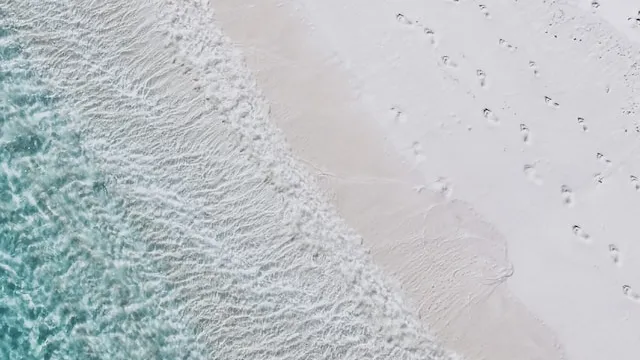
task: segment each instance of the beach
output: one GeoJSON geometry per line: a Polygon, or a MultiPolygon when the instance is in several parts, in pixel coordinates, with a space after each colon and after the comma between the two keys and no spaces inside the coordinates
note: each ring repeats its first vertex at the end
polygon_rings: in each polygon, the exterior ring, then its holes
{"type": "Polygon", "coordinates": [[[294,155],[281,130],[271,121],[271,107],[246,65],[243,52],[228,41],[207,2],[91,2],[74,0],[66,2],[0,2],[0,299],[0,357],[7,360],[88,358],[139,359],[453,359],[457,356],[437,341],[394,285],[368,255],[361,236],[343,220],[308,171],[294,155]]]}
{"type": "Polygon", "coordinates": [[[552,0],[548,1],[400,0],[296,0],[0,1],[0,359],[215,359],[598,360],[603,359],[634,360],[640,352],[640,223],[640,146],[640,12],[625,1],[552,0]]]}
{"type": "Polygon", "coordinates": [[[601,359],[607,357],[630,359],[638,352],[640,315],[638,297],[639,249],[633,217],[640,209],[635,160],[640,134],[637,129],[637,49],[640,31],[632,21],[638,14],[620,2],[594,5],[588,2],[556,2],[535,5],[521,2],[481,3],[476,1],[400,2],[277,1],[237,3],[219,0],[210,2],[226,34],[241,49],[271,105],[271,118],[285,133],[289,144],[321,185],[344,219],[360,233],[374,261],[393,277],[429,329],[451,349],[470,359],[601,359]]]}

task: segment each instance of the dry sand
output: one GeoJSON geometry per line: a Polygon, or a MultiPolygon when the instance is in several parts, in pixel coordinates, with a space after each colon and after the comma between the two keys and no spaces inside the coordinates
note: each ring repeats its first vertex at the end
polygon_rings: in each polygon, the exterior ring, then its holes
{"type": "Polygon", "coordinates": [[[639,9],[620,20],[630,10],[612,1],[597,7],[586,1],[536,4],[509,1],[484,3],[473,1],[341,1],[211,0],[222,27],[243,52],[271,106],[271,117],[284,132],[296,155],[310,168],[346,221],[362,234],[374,260],[397,281],[410,304],[442,342],[468,359],[635,359],[640,352],[640,247],[636,238],[640,228],[633,215],[640,213],[638,150],[638,74],[636,42],[640,37],[635,21],[639,9]]]}

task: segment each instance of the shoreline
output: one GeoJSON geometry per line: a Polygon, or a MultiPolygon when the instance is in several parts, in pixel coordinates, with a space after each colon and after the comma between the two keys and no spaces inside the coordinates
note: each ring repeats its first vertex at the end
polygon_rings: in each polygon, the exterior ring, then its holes
{"type": "Polygon", "coordinates": [[[421,188],[421,175],[407,164],[371,118],[350,81],[350,74],[344,72],[344,64],[335,63],[338,59],[327,53],[311,24],[303,22],[291,6],[273,1],[254,2],[240,7],[228,0],[211,1],[224,32],[244,53],[248,66],[256,76],[258,84],[271,105],[271,119],[284,133],[294,153],[315,177],[341,215],[364,239],[364,246],[369,249],[374,262],[396,281],[409,304],[444,345],[467,358],[509,359],[527,354],[526,359],[562,359],[564,355],[556,336],[535,317],[507,288],[506,280],[512,275],[513,267],[508,257],[506,240],[489,224],[481,220],[472,208],[463,202],[448,199],[446,191],[438,193],[421,188]]]}

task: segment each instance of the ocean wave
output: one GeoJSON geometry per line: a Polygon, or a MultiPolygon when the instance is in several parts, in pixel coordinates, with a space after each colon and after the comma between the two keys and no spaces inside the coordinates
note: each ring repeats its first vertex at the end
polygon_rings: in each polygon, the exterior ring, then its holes
{"type": "Polygon", "coordinates": [[[3,237],[0,273],[3,283],[3,303],[21,303],[0,312],[11,313],[9,337],[19,339],[18,344],[9,343],[9,358],[42,358],[83,358],[346,359],[438,359],[450,356],[434,341],[360,247],[360,238],[344,224],[291,154],[281,133],[269,122],[269,108],[239,54],[216,26],[215,14],[206,2],[172,1],[27,1],[5,3],[0,23],[20,50],[20,61],[2,56],[4,67],[13,68],[24,62],[30,77],[16,84],[23,91],[12,81],[3,81],[4,98],[18,96],[25,100],[4,100],[4,113],[14,116],[3,124],[3,179],[9,191],[4,191],[2,204],[13,217],[0,217],[0,228],[16,238],[3,237]],[[29,287],[27,294],[18,300],[16,282],[29,287]]]}

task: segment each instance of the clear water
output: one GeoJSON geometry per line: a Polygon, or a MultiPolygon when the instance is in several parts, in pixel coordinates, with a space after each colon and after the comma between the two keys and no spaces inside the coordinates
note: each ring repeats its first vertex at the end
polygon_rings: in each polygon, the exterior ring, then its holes
{"type": "Polygon", "coordinates": [[[174,358],[195,359],[202,358],[190,332],[177,320],[168,297],[171,290],[167,284],[152,278],[157,269],[144,255],[146,250],[135,230],[128,227],[121,202],[109,194],[103,176],[82,146],[80,134],[73,128],[61,108],[64,101],[53,94],[50,86],[36,75],[15,36],[16,29],[0,28],[2,43],[0,47],[0,343],[0,359],[167,359],[174,358]]]}
{"type": "Polygon", "coordinates": [[[0,359],[444,359],[444,352],[432,341],[360,249],[358,237],[345,226],[298,167],[279,133],[268,122],[268,104],[263,100],[241,58],[215,26],[215,15],[207,2],[171,1],[61,1],[0,0],[0,359]]]}

